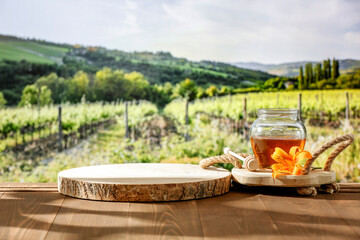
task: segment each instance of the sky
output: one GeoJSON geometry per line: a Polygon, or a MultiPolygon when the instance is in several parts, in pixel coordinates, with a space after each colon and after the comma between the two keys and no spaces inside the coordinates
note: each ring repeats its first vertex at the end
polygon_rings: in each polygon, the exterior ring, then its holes
{"type": "Polygon", "coordinates": [[[348,58],[360,59],[360,0],[275,0],[271,1],[259,0],[143,0],[136,1],[126,0],[0,0],[0,34],[4,34],[41,39],[55,42],[99,46],[126,51],[167,51],[178,57],[183,57],[193,60],[210,60],[228,62],[246,62],[277,63],[307,60],[317,61],[333,57],[341,59],[348,58]]]}

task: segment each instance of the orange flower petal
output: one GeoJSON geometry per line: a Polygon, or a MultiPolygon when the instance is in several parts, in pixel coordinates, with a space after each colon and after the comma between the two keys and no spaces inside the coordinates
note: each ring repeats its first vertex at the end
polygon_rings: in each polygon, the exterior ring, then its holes
{"type": "Polygon", "coordinates": [[[279,163],[275,164],[274,163],[271,167],[273,171],[274,172],[275,172],[283,167],[283,165],[279,163]]]}
{"type": "Polygon", "coordinates": [[[272,165],[271,167],[273,171],[272,176],[274,179],[282,175],[302,175],[304,170],[300,163],[298,162],[300,161],[312,158],[312,154],[306,151],[302,151],[302,149],[296,146],[294,146],[290,149],[289,154],[284,151],[283,149],[277,147],[274,152],[271,156],[272,159],[278,163],[272,165]]]}
{"type": "Polygon", "coordinates": [[[298,146],[295,146],[291,147],[291,148],[289,152],[290,155],[292,159],[294,159],[297,153],[301,151],[301,150],[298,146]]]}
{"type": "Polygon", "coordinates": [[[275,171],[274,178],[278,178],[276,177],[286,175],[291,175],[291,172],[289,171],[284,170],[280,170],[276,172],[275,171]]]}
{"type": "Polygon", "coordinates": [[[295,166],[294,171],[293,169],[292,175],[303,175],[303,170],[304,170],[302,166],[298,163],[296,163],[295,166]]]}
{"type": "Polygon", "coordinates": [[[286,153],[283,149],[276,147],[275,150],[274,155],[275,153],[283,158],[291,158],[291,156],[288,156],[290,155],[286,153]]]}
{"type": "Polygon", "coordinates": [[[295,161],[298,162],[301,160],[306,159],[311,159],[312,157],[311,153],[307,151],[300,151],[302,152],[298,152],[295,156],[295,161]]]}

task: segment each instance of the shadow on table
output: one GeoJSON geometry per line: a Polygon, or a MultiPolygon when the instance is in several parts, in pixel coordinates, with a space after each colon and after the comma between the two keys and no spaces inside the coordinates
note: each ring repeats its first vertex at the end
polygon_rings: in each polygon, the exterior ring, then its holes
{"type": "Polygon", "coordinates": [[[272,196],[282,196],[300,198],[323,199],[321,198],[332,199],[339,199],[340,195],[342,200],[358,200],[359,198],[359,194],[347,193],[343,193],[343,192],[331,194],[326,193],[322,192],[318,192],[318,194],[316,197],[304,196],[299,195],[296,191],[296,187],[280,187],[258,186],[248,186],[240,184],[233,182],[232,185],[231,190],[235,192],[239,192],[256,194],[260,194],[272,196]]]}
{"type": "MultiPolygon", "coordinates": [[[[17,231],[16,236],[26,236],[28,230],[41,230],[45,232],[49,231],[48,237],[68,236],[72,239],[81,239],[102,237],[107,238],[122,236],[130,236],[134,238],[138,236],[146,237],[165,236],[173,237],[178,236],[198,237],[202,238],[203,236],[220,238],[226,235],[231,237],[248,236],[255,234],[260,236],[283,235],[281,229],[294,226],[292,222],[281,221],[284,219],[295,219],[304,231],[310,233],[315,233],[319,231],[319,222],[331,227],[326,228],[327,233],[332,236],[346,238],[353,237],[352,233],[337,230],[342,226],[360,226],[360,219],[341,219],[331,216],[315,216],[309,212],[289,213],[281,209],[277,210],[256,207],[248,202],[257,197],[260,189],[247,189],[247,191],[233,192],[217,197],[199,200],[163,203],[125,203],[92,201],[69,198],[57,193],[40,193],[36,192],[6,193],[0,200],[0,237],[13,236],[11,231],[17,231]],[[272,225],[271,219],[275,217],[281,222],[276,223],[277,227],[257,227],[266,224],[272,225]],[[211,231],[214,224],[219,229],[221,231],[211,231]],[[228,223],[225,219],[233,220],[232,226],[228,223]],[[262,216],[271,216],[266,219],[262,216]],[[312,222],[308,219],[316,219],[312,222]]],[[[272,191],[265,188],[259,192],[265,196],[274,195],[272,191]]],[[[274,196],[287,198],[287,193],[281,191],[274,196]]],[[[300,233],[296,231],[288,231],[285,235],[296,236],[300,233]]],[[[323,199],[319,196],[311,200],[323,199]]],[[[294,194],[292,198],[300,198],[294,194]]]]}

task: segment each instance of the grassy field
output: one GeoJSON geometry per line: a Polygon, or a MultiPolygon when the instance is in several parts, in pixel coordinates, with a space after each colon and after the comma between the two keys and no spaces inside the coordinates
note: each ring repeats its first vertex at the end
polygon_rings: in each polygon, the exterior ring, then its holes
{"type": "Polygon", "coordinates": [[[46,63],[61,63],[62,56],[69,50],[61,47],[44,45],[39,43],[28,41],[20,41],[0,40],[0,60],[4,59],[11,60],[19,61],[24,59],[31,62],[46,63]]]}

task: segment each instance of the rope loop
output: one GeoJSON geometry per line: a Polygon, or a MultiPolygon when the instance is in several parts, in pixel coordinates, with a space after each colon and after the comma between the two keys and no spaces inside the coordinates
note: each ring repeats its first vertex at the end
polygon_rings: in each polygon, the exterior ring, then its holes
{"type": "Polygon", "coordinates": [[[307,175],[310,171],[312,165],[315,160],[325,151],[335,145],[341,143],[330,155],[327,160],[324,166],[324,170],[326,171],[330,171],[331,170],[331,166],[335,158],[347,147],[354,141],[354,136],[351,134],[345,134],[345,135],[338,137],[335,138],[325,144],[315,151],[310,160],[309,158],[304,167],[304,175],[307,175]]]}
{"type": "MultiPolygon", "coordinates": [[[[233,164],[235,168],[242,168],[241,162],[235,157],[231,155],[227,154],[225,154],[223,155],[210,157],[202,160],[200,162],[200,166],[203,168],[213,165],[217,163],[229,163],[233,164]]],[[[239,153],[239,155],[245,158],[251,155],[244,153],[239,153]]]]}

